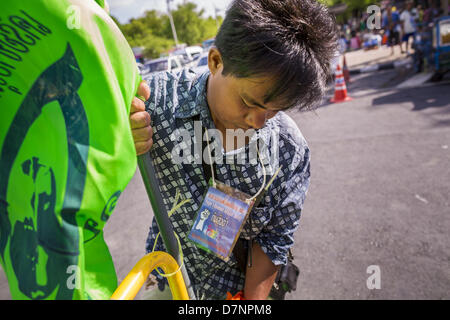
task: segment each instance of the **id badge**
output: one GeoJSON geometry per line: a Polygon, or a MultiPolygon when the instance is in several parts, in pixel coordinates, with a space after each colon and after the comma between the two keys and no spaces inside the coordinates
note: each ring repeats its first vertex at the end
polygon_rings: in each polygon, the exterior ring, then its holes
{"type": "Polygon", "coordinates": [[[247,219],[255,200],[247,200],[251,197],[247,194],[216,180],[216,188],[209,187],[188,237],[192,241],[199,247],[215,254],[224,260],[228,261],[237,240],[247,219]]]}

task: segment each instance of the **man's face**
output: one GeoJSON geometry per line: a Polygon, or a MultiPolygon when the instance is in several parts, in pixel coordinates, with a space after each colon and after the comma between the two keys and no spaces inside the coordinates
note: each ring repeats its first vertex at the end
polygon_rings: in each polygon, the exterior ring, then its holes
{"type": "Polygon", "coordinates": [[[237,78],[231,75],[223,76],[223,65],[220,64],[216,69],[210,67],[211,73],[208,82],[208,101],[215,124],[219,130],[232,129],[258,129],[262,128],[267,120],[275,116],[283,106],[276,104],[276,102],[264,103],[265,98],[267,94],[271,89],[273,85],[273,80],[269,77],[241,78],[237,78]]]}

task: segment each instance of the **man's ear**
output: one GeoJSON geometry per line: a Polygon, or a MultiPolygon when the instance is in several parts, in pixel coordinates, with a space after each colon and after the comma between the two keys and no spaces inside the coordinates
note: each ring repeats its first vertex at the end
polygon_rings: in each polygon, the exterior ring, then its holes
{"type": "Polygon", "coordinates": [[[222,57],[219,51],[216,47],[212,47],[209,52],[208,57],[208,66],[210,71],[212,75],[214,75],[218,72],[222,73],[223,67],[223,62],[222,57]]]}

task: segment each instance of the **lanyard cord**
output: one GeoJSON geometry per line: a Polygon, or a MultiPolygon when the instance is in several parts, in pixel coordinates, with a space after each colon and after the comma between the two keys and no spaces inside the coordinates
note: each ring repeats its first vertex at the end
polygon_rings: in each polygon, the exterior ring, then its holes
{"type": "Polygon", "coordinates": [[[204,130],[206,134],[207,142],[208,154],[210,163],[211,175],[213,182],[213,186],[215,189],[217,185],[215,179],[213,164],[211,156],[211,153],[209,141],[208,129],[206,129],[204,130]]]}
{"type": "MultiPolygon", "coordinates": [[[[250,202],[257,198],[264,190],[266,186],[266,170],[260,154],[259,152],[258,143],[256,143],[257,152],[257,156],[262,168],[263,172],[263,183],[261,187],[257,193],[252,197],[247,199],[246,198],[247,202],[250,202]]],[[[208,129],[205,129],[205,131],[207,142],[208,153],[210,164],[211,172],[211,176],[213,180],[213,186],[215,189],[217,184],[216,184],[214,172],[213,162],[212,162],[210,146],[209,141],[208,129]]]]}
{"type": "MultiPolygon", "coordinates": [[[[270,180],[266,186],[266,169],[262,160],[261,156],[259,152],[258,144],[256,141],[257,155],[263,171],[263,183],[261,187],[257,193],[252,197],[246,200],[248,204],[254,201],[253,205],[257,206],[262,199],[262,197],[268,190],[270,186],[278,175],[282,167],[281,165],[276,172],[270,180]]],[[[247,259],[246,264],[248,267],[252,267],[252,258],[253,252],[252,248],[253,244],[253,228],[252,224],[251,213],[248,218],[250,226],[249,234],[247,259]]],[[[211,175],[213,182],[213,187],[217,188],[214,174],[214,163],[212,161],[209,139],[208,129],[202,127],[206,134],[208,153],[210,164],[211,171],[211,175]]],[[[204,171],[206,174],[206,169],[204,166],[204,171]]]]}

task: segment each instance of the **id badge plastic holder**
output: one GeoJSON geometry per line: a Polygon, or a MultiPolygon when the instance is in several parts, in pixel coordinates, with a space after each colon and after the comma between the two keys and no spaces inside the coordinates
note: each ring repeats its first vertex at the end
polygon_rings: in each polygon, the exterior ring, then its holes
{"type": "Polygon", "coordinates": [[[210,186],[203,201],[188,237],[192,241],[199,247],[209,252],[213,253],[225,261],[228,261],[238,238],[253,206],[254,202],[249,195],[223,183],[216,180],[215,187],[210,186]]]}

